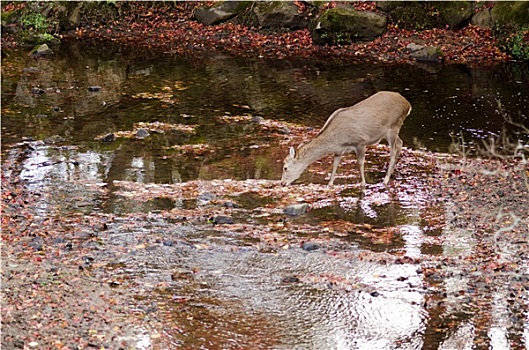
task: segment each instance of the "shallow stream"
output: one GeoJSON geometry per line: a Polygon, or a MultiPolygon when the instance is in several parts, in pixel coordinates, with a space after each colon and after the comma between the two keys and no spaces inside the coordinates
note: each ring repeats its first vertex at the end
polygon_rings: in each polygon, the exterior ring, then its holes
{"type": "MultiPolygon", "coordinates": [[[[505,130],[512,138],[528,139],[503,117],[520,124],[529,124],[529,66],[516,63],[486,67],[427,65],[329,64],[325,62],[242,60],[214,53],[182,57],[123,51],[116,48],[63,45],[51,59],[34,60],[17,52],[2,60],[2,159],[14,159],[24,149],[20,176],[28,190],[42,194],[36,215],[47,216],[79,214],[113,217],[101,238],[109,251],[100,253],[104,266],[133,289],[137,298],[129,305],[146,317],[147,335],[158,323],[169,344],[186,349],[479,349],[476,339],[488,339],[488,349],[527,349],[529,342],[528,299],[515,307],[504,299],[506,291],[491,292],[495,318],[478,321],[479,307],[471,297],[478,289],[455,267],[449,276],[425,275],[423,261],[441,263],[444,257],[470,257],[477,243],[464,230],[448,224],[452,214],[445,201],[432,197],[430,173],[457,139],[470,149],[505,130]],[[400,133],[406,147],[395,172],[396,189],[387,191],[381,185],[388,153],[384,147],[372,147],[367,155],[366,174],[369,185],[362,196],[354,156],[344,159],[334,190],[325,189],[331,159],[325,159],[311,167],[292,190],[278,189],[283,159],[290,143],[317,130],[335,109],[353,104],[380,90],[399,91],[414,106],[400,133]],[[292,218],[281,211],[286,205],[299,202],[311,203],[308,213],[292,218]],[[222,214],[234,220],[232,225],[212,225],[212,219],[222,214]],[[127,254],[112,254],[111,247],[131,247],[127,254]],[[146,137],[134,137],[140,128],[149,131],[146,137]],[[117,138],[104,140],[112,132],[117,138]]],[[[157,340],[138,336],[137,348],[156,348],[157,340]]]]}

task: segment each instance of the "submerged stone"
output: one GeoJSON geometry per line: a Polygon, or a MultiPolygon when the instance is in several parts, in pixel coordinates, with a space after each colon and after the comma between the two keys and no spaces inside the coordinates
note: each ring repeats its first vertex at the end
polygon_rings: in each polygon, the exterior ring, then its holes
{"type": "Polygon", "coordinates": [[[106,135],[102,138],[102,142],[111,142],[115,141],[116,137],[114,133],[111,133],[106,135]]]}
{"type": "Polygon", "coordinates": [[[213,218],[213,225],[222,224],[234,224],[234,222],[232,218],[228,216],[224,216],[220,215],[213,218]]]}
{"type": "Polygon", "coordinates": [[[33,87],[31,90],[31,93],[37,95],[41,95],[45,93],[45,90],[42,89],[37,87],[33,87]]]}
{"type": "Polygon", "coordinates": [[[198,196],[196,200],[198,206],[203,205],[204,205],[208,203],[216,198],[216,195],[210,192],[205,192],[198,196]]]}
{"type": "Polygon", "coordinates": [[[282,279],[282,283],[299,283],[300,281],[298,277],[294,276],[287,276],[282,279]]]}
{"type": "Polygon", "coordinates": [[[309,205],[305,203],[300,203],[302,204],[294,204],[287,207],[283,209],[283,213],[287,215],[294,216],[296,216],[304,214],[308,211],[309,207],[309,205]]]}
{"type": "Polygon", "coordinates": [[[147,137],[151,135],[150,134],[147,130],[143,128],[139,128],[136,132],[135,138],[142,139],[147,137]]]}
{"type": "Polygon", "coordinates": [[[304,242],[301,244],[301,248],[306,251],[311,251],[316,250],[320,248],[319,244],[312,242],[304,242]]]}

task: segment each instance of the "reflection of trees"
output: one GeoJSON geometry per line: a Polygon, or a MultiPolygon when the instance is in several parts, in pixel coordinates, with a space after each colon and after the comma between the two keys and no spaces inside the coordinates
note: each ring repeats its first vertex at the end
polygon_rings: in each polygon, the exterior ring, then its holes
{"type": "Polygon", "coordinates": [[[23,71],[16,88],[15,102],[35,108],[39,104],[38,100],[42,100],[47,106],[47,110],[51,111],[53,106],[63,108],[65,117],[74,118],[84,117],[100,110],[104,104],[116,104],[122,97],[122,89],[125,77],[125,67],[121,64],[114,60],[101,60],[83,55],[78,46],[69,46],[68,54],[58,54],[49,59],[28,60],[28,67],[23,71]],[[101,86],[101,92],[89,92],[87,87],[96,85],[101,86]],[[31,92],[35,86],[46,91],[40,96],[31,92]]]}

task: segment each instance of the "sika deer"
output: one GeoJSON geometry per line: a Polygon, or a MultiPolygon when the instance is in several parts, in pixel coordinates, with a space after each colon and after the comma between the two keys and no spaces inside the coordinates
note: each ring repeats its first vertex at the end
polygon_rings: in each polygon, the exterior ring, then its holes
{"type": "Polygon", "coordinates": [[[395,167],[396,160],[400,153],[403,143],[398,135],[405,118],[411,113],[411,105],[403,96],[396,92],[382,91],[350,107],[338,109],[331,115],[315,138],[305,145],[300,145],[297,150],[291,147],[289,155],[285,158],[281,184],[288,185],[297,179],[308,166],[326,155],[334,154],[334,161],[329,186],[333,185],[337,169],[342,156],[353,151],[356,153],[360,170],[362,188],[365,187],[364,164],[366,146],[379,143],[381,139],[387,140],[390,147],[390,163],[384,181],[384,185],[388,185],[392,173],[395,167]]]}

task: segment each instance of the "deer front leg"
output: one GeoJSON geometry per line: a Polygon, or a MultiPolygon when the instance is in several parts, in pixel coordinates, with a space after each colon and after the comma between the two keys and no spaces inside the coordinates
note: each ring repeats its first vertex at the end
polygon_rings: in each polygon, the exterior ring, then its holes
{"type": "Polygon", "coordinates": [[[333,163],[333,165],[330,180],[328,184],[328,186],[332,186],[334,182],[334,180],[338,166],[342,157],[342,155],[335,155],[333,163]]]}

